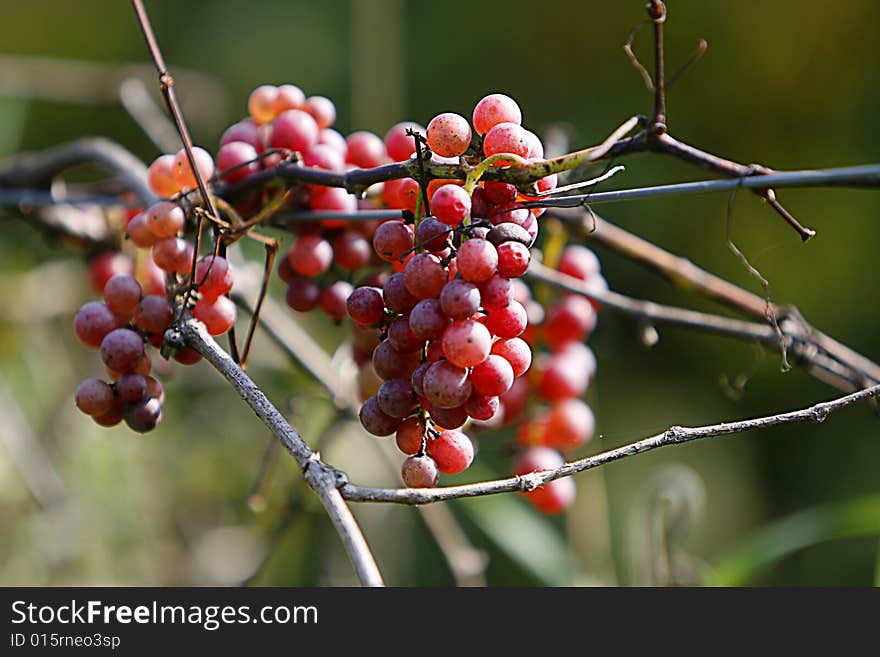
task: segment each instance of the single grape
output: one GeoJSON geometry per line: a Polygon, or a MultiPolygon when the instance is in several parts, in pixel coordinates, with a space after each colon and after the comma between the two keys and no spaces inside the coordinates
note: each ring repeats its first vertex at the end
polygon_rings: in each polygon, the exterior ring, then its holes
{"type": "Polygon", "coordinates": [[[257,124],[262,124],[267,123],[275,117],[275,104],[278,94],[278,90],[276,86],[267,84],[259,86],[251,92],[248,101],[248,109],[251,116],[257,124]]]}
{"type": "Polygon", "coordinates": [[[217,153],[216,166],[223,181],[230,183],[241,181],[259,172],[260,168],[257,149],[251,144],[241,141],[231,141],[222,145],[217,153]]]}
{"type": "Polygon", "coordinates": [[[525,158],[529,157],[530,149],[530,143],[526,130],[516,123],[508,122],[502,122],[492,127],[485,135],[483,142],[483,152],[487,156],[504,153],[509,153],[525,158]]]}
{"type": "Polygon", "coordinates": [[[385,305],[382,292],[379,288],[368,286],[362,286],[355,289],[348,298],[346,303],[349,316],[357,323],[363,326],[369,326],[381,323],[385,317],[385,305]]]}
{"type": "Polygon", "coordinates": [[[558,265],[558,271],[578,279],[585,281],[598,274],[600,270],[600,263],[594,252],[587,248],[576,244],[569,244],[563,250],[558,265]]]}
{"type": "Polygon", "coordinates": [[[475,284],[463,279],[456,278],[448,282],[442,289],[439,297],[441,308],[446,315],[455,320],[465,319],[476,313],[481,304],[481,298],[480,291],[475,284]]]}
{"type": "Polygon", "coordinates": [[[513,299],[513,285],[510,279],[504,277],[496,273],[489,279],[479,284],[479,288],[481,305],[488,310],[495,308],[505,308],[513,299]]]}
{"type": "Polygon", "coordinates": [[[440,433],[438,437],[428,441],[427,450],[430,457],[434,459],[440,471],[446,474],[459,474],[468,468],[473,461],[474,455],[473,445],[469,437],[460,431],[456,430],[447,430],[440,433]]]}
{"type": "MultiPolygon", "coordinates": [[[[193,189],[197,187],[197,180],[190,163],[185,149],[180,149],[174,157],[173,170],[173,174],[175,179],[182,188],[188,188],[193,189]]],[[[207,182],[213,176],[215,168],[213,159],[209,153],[204,149],[195,145],[192,149],[192,155],[199,173],[203,181],[207,182]]]]}
{"type": "Polygon", "coordinates": [[[164,402],[165,396],[164,387],[158,379],[150,375],[146,375],[145,378],[147,389],[147,395],[150,397],[156,398],[160,404],[164,402]]]}
{"type": "Polygon", "coordinates": [[[598,316],[589,300],[579,295],[570,294],[565,296],[549,310],[544,326],[544,336],[550,347],[558,347],[568,342],[584,340],[595,328],[598,316]]]}
{"type": "Polygon", "coordinates": [[[161,422],[162,416],[162,409],[161,405],[157,399],[148,397],[136,402],[126,405],[124,415],[125,421],[129,428],[140,433],[145,433],[152,430],[161,422]]]}
{"type": "Polygon", "coordinates": [[[101,356],[104,363],[107,367],[117,372],[123,373],[131,371],[137,366],[144,354],[144,342],[139,334],[129,329],[123,328],[118,328],[108,332],[101,342],[101,356]]]}
{"type": "Polygon", "coordinates": [[[147,248],[153,245],[158,239],[149,226],[147,214],[145,212],[141,212],[131,219],[126,227],[126,231],[133,244],[140,248],[147,248]]]}
{"type": "Polygon", "coordinates": [[[294,276],[287,285],[287,291],[285,294],[284,299],[290,307],[298,312],[305,313],[315,309],[321,296],[321,290],[314,281],[298,276],[294,276]]]}
{"type": "Polygon", "coordinates": [[[94,378],[88,378],[81,382],[76,391],[75,396],[75,404],[83,413],[93,416],[99,416],[110,412],[114,404],[114,394],[112,388],[104,381],[94,378]]]}
{"type": "Polygon", "coordinates": [[[404,282],[410,293],[421,299],[434,298],[438,297],[447,280],[447,272],[440,260],[437,256],[427,253],[421,253],[415,255],[407,264],[404,270],[404,282]]]}
{"type": "Polygon", "coordinates": [[[579,399],[570,398],[556,402],[551,409],[547,417],[546,444],[562,451],[574,449],[586,444],[593,436],[595,429],[595,418],[593,412],[587,404],[579,399]]]}
{"type": "Polygon", "coordinates": [[[418,365],[418,366],[411,375],[410,379],[413,389],[417,396],[421,398],[425,397],[423,384],[424,380],[424,376],[427,371],[433,364],[431,360],[426,360],[418,365]]]}
{"type": "Polygon", "coordinates": [[[380,258],[388,262],[393,262],[399,260],[403,254],[412,248],[414,244],[413,229],[402,221],[391,220],[380,224],[373,237],[372,243],[374,249],[380,258]]]}
{"type": "Polygon", "coordinates": [[[282,112],[271,124],[270,145],[274,148],[283,148],[295,152],[305,152],[310,147],[317,142],[320,128],[313,117],[305,111],[294,109],[282,112]]]}
{"type": "Polygon", "coordinates": [[[347,308],[346,301],[352,293],[354,289],[352,285],[346,281],[336,281],[327,287],[321,292],[318,303],[322,310],[333,320],[339,322],[344,319],[347,313],[347,308]]]}
{"type": "Polygon", "coordinates": [[[486,239],[499,249],[504,243],[511,242],[516,242],[527,247],[531,245],[533,240],[529,232],[521,226],[512,222],[504,222],[496,225],[487,233],[486,239]]]}
{"type": "Polygon", "coordinates": [[[521,304],[514,300],[509,303],[507,307],[493,309],[489,311],[486,320],[486,325],[491,333],[503,339],[508,339],[516,337],[523,333],[527,324],[527,315],[525,309],[521,304]]]}
{"type": "Polygon", "coordinates": [[[176,351],[173,356],[174,360],[184,365],[192,365],[200,361],[202,358],[201,354],[191,347],[185,347],[176,351]]]}
{"type": "Polygon", "coordinates": [[[419,124],[412,122],[402,122],[393,126],[385,135],[384,142],[389,158],[394,161],[401,161],[409,159],[416,152],[414,138],[406,134],[408,129],[419,133],[424,137],[426,134],[426,129],[419,124]]]}
{"type": "Polygon", "coordinates": [[[300,275],[310,277],[317,276],[328,270],[333,260],[333,250],[329,242],[318,235],[303,235],[299,237],[288,255],[288,259],[293,270],[300,275]]]}
{"type": "MultiPolygon", "coordinates": [[[[551,481],[536,489],[524,494],[540,511],[551,514],[560,512],[572,504],[576,493],[574,481],[570,476],[551,481]]],[[[547,447],[539,447],[528,448],[519,454],[514,464],[514,474],[520,476],[533,472],[556,469],[564,465],[564,459],[557,451],[547,447]]]]}
{"type": "Polygon", "coordinates": [[[168,237],[157,241],[152,248],[152,258],[155,264],[165,272],[185,275],[189,273],[191,267],[194,248],[190,242],[178,237],[168,237]]]}
{"type": "MultiPolygon", "coordinates": [[[[345,160],[344,155],[339,152],[333,146],[316,142],[310,146],[303,154],[302,162],[304,166],[311,167],[315,167],[330,171],[345,171],[345,160]]],[[[315,192],[325,189],[330,189],[332,188],[315,188],[315,192]]]]}
{"type": "Polygon", "coordinates": [[[192,311],[193,317],[204,323],[209,333],[213,336],[221,335],[225,333],[233,326],[236,316],[236,308],[234,302],[227,297],[221,296],[214,300],[210,301],[203,299],[197,302],[192,311]]]}
{"type": "Polygon", "coordinates": [[[390,416],[383,412],[379,404],[378,399],[374,396],[366,400],[359,411],[359,418],[363,427],[370,433],[377,436],[387,436],[397,431],[401,424],[401,419],[390,416]]]}
{"type": "Polygon", "coordinates": [[[555,401],[572,397],[579,397],[584,394],[596,370],[596,362],[592,351],[585,345],[579,342],[570,342],[560,349],[542,364],[538,388],[538,392],[541,397],[549,401],[555,401]]]}
{"type": "Polygon", "coordinates": [[[471,129],[467,119],[455,113],[442,113],[431,120],[427,128],[427,139],[428,147],[435,153],[443,157],[457,157],[463,154],[470,146],[471,138],[471,129]]]}
{"type": "Polygon", "coordinates": [[[500,406],[500,401],[498,396],[485,396],[474,390],[468,400],[463,407],[469,416],[477,420],[484,421],[488,421],[495,417],[499,410],[500,406]]]}
{"type": "Polygon", "coordinates": [[[391,321],[388,327],[388,339],[397,350],[402,353],[406,353],[416,351],[422,348],[426,341],[413,333],[409,324],[409,318],[406,316],[400,316],[391,321]]]}
{"type": "Polygon", "coordinates": [[[484,182],[483,187],[486,199],[491,203],[497,205],[512,203],[515,201],[518,193],[515,185],[501,182],[484,182]]]}
{"type": "MultiPolygon", "coordinates": [[[[265,150],[265,144],[261,136],[260,130],[254,122],[246,120],[244,120],[230,126],[222,135],[219,144],[221,148],[229,143],[236,142],[242,142],[249,145],[259,154],[265,150]]],[[[223,168],[219,161],[218,156],[218,168],[223,168]]]]}
{"type": "Polygon", "coordinates": [[[419,364],[419,356],[418,352],[403,353],[396,350],[390,341],[384,340],[374,349],[372,361],[376,373],[384,380],[410,378],[419,364]]]}
{"type": "Polygon", "coordinates": [[[104,296],[107,307],[115,314],[121,317],[130,317],[138,307],[142,294],[142,287],[134,277],[126,274],[118,274],[109,280],[104,289],[104,296]]]}
{"type": "Polygon", "coordinates": [[[433,459],[428,456],[421,456],[413,455],[406,458],[403,463],[401,469],[401,475],[404,483],[407,487],[414,488],[430,488],[436,485],[439,479],[439,471],[437,465],[433,459]]]}
{"type": "Polygon", "coordinates": [[[335,123],[336,117],[336,109],[334,103],[328,98],[321,96],[312,96],[306,99],[303,109],[311,115],[321,129],[329,128],[335,123]]]}
{"type": "Polygon", "coordinates": [[[345,230],[334,238],[332,245],[336,264],[341,268],[347,271],[354,271],[363,267],[369,262],[372,254],[370,242],[360,234],[351,230],[345,230]]]}
{"type": "Polygon", "coordinates": [[[532,354],[531,349],[527,343],[519,338],[515,337],[510,339],[504,339],[496,341],[492,346],[491,353],[502,357],[510,364],[515,378],[521,376],[529,369],[532,359],[532,354]]]}
{"type": "Polygon", "coordinates": [[[377,395],[379,405],[383,412],[391,417],[404,418],[414,410],[417,403],[417,399],[410,380],[401,378],[387,380],[381,386],[377,395]]]}
{"type": "Polygon", "coordinates": [[[346,140],[337,130],[330,128],[325,128],[319,131],[318,143],[330,146],[342,157],[343,163],[347,155],[347,144],[346,140]]]}
{"type": "Polygon", "coordinates": [[[100,346],[104,337],[119,326],[119,321],[110,308],[104,303],[97,301],[91,301],[83,305],[77,313],[74,320],[74,331],[81,342],[87,346],[94,347],[100,346]]]}
{"type": "MultiPolygon", "coordinates": [[[[452,363],[462,368],[474,367],[485,361],[490,352],[492,340],[489,330],[480,322],[473,320],[458,320],[449,325],[444,332],[442,339],[443,350],[448,360],[452,363]]],[[[460,402],[465,403],[466,397],[460,402]]]]}
{"type": "Polygon", "coordinates": [[[444,184],[437,189],[431,197],[430,204],[431,210],[436,219],[449,226],[457,226],[468,216],[471,210],[471,198],[463,188],[454,184],[444,184]]]}
{"type": "Polygon", "coordinates": [[[475,390],[486,396],[500,396],[509,390],[515,377],[513,369],[509,362],[501,356],[491,353],[483,362],[475,366],[471,374],[471,381],[475,390]]]}
{"type": "Polygon", "coordinates": [[[284,84],[277,87],[272,106],[272,111],[276,116],[282,112],[291,109],[299,109],[304,106],[306,98],[304,93],[298,86],[290,84],[284,84]]]}
{"type": "Polygon", "coordinates": [[[383,289],[383,297],[386,307],[392,312],[400,314],[408,314],[420,300],[410,293],[405,284],[403,272],[399,272],[391,275],[384,284],[383,289]]]}
{"type": "Polygon", "coordinates": [[[484,135],[495,126],[501,123],[508,122],[515,124],[522,124],[522,114],[517,102],[505,94],[494,93],[486,96],[478,102],[473,111],[473,124],[477,134],[484,135]]]}
{"type": "MultiPolygon", "coordinates": [[[[353,213],[357,211],[357,198],[342,188],[324,187],[320,187],[313,191],[310,200],[310,206],[312,210],[319,211],[346,213],[353,213]]],[[[330,221],[337,221],[341,224],[342,222],[338,220],[324,220],[325,225],[330,221]]]]}
{"type": "Polygon", "coordinates": [[[420,221],[415,233],[415,243],[422,248],[435,254],[444,251],[448,245],[448,237],[450,234],[450,228],[432,216],[427,216],[420,221]]]}
{"type": "Polygon", "coordinates": [[[462,405],[460,406],[448,409],[444,409],[430,404],[428,410],[430,416],[436,427],[444,429],[455,429],[463,426],[467,422],[469,415],[462,405]]]}
{"type": "Polygon", "coordinates": [[[348,136],[346,140],[347,146],[347,162],[361,168],[372,168],[380,165],[386,160],[386,149],[383,141],[376,134],[366,131],[356,131],[348,136]]]}
{"type": "Polygon", "coordinates": [[[528,268],[530,261],[530,253],[528,247],[518,242],[509,241],[502,244],[497,248],[498,262],[497,269],[500,274],[508,278],[516,278],[524,275],[528,268]]]}
{"type": "Polygon", "coordinates": [[[485,239],[476,238],[465,241],[459,248],[456,257],[459,274],[466,280],[477,283],[488,280],[496,271],[498,263],[498,254],[496,248],[485,239]]]}
{"type": "Polygon", "coordinates": [[[116,382],[116,393],[124,402],[136,402],[142,399],[147,393],[147,383],[145,377],[137,373],[132,372],[122,374],[116,382]]]}
{"type": "Polygon", "coordinates": [[[441,338],[449,322],[447,315],[442,311],[441,302],[436,299],[424,299],[416,304],[409,316],[409,327],[415,335],[424,340],[436,340],[441,338]]]}
{"type": "Polygon", "coordinates": [[[424,428],[419,418],[414,417],[403,421],[397,430],[396,435],[396,443],[399,449],[404,453],[410,455],[416,454],[421,450],[424,432],[424,428]]]}
{"type": "Polygon", "coordinates": [[[170,154],[163,154],[153,161],[148,170],[148,185],[157,195],[164,198],[168,198],[180,191],[181,186],[176,180],[173,173],[174,167],[174,155],[170,154]]]}
{"type": "Polygon", "coordinates": [[[205,300],[212,301],[228,293],[233,285],[233,274],[228,260],[221,256],[210,255],[201,257],[196,264],[195,279],[199,284],[199,291],[205,300]]]}
{"type": "Polygon", "coordinates": [[[471,394],[472,386],[466,369],[459,367],[448,361],[442,360],[433,365],[426,371],[422,380],[422,387],[426,397],[434,407],[449,409],[463,405],[471,394]]]}

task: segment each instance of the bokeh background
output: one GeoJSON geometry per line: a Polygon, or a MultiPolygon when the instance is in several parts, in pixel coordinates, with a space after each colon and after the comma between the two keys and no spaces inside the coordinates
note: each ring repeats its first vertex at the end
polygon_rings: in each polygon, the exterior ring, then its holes
{"type": "MultiPolygon", "coordinates": [[[[81,256],[3,210],[0,241],[0,585],[203,585],[207,584],[344,585],[355,581],[330,524],[285,457],[278,460],[261,509],[251,489],[270,436],[214,371],[204,364],[168,376],[164,424],[144,438],[121,428],[100,429],[73,407],[73,390],[82,377],[99,374],[99,360],[75,341],[70,326],[76,308],[91,297],[81,256]]],[[[598,142],[627,116],[651,110],[651,97],[623,54],[622,43],[644,17],[643,1],[433,3],[396,0],[187,1],[147,3],[197,142],[213,151],[224,127],[244,115],[247,95],[257,84],[291,82],[337,101],[339,130],[369,129],[381,133],[402,118],[426,122],[441,110],[469,114],[476,99],[495,90],[519,100],[527,126],[538,131],[562,124],[575,148],[598,142]]],[[[440,530],[445,537],[461,530],[485,567],[473,581],[496,585],[699,583],[782,585],[872,585],[880,578],[880,423],[864,404],[833,416],[821,425],[796,425],[660,450],[579,475],[577,503],[562,517],[546,518],[513,494],[447,504],[455,523],[440,530]],[[659,558],[672,579],[647,575],[659,558]]],[[[684,61],[702,36],[709,50],[669,91],[669,127],[676,136],[731,158],[781,168],[829,167],[878,161],[880,89],[877,79],[879,4],[870,0],[742,2],[670,1],[666,35],[669,71],[684,61]]],[[[0,10],[0,155],[40,149],[87,135],[105,135],[148,161],[159,153],[118,100],[120,81],[134,76],[155,94],[148,58],[129,4],[115,0],[1,2],[0,10]]],[[[730,340],[662,328],[657,346],[644,348],[634,323],[605,312],[591,341],[600,369],[587,398],[597,411],[598,435],[581,453],[599,452],[677,424],[702,424],[799,408],[837,394],[798,369],[782,373],[778,354],[730,340]]],[[[788,208],[819,235],[806,245],[753,195],[740,195],[733,206],[732,229],[736,243],[770,282],[774,301],[796,304],[813,324],[872,358],[880,358],[880,314],[875,277],[880,193],[864,190],[792,190],[781,195],[788,208]]],[[[338,424],[324,392],[261,337],[251,372],[326,458],[360,483],[397,485],[395,470],[358,429],[338,424]]],[[[601,207],[603,216],[752,290],[761,290],[725,244],[726,194],[649,200],[601,207]]],[[[413,508],[355,507],[390,585],[452,585],[455,578],[423,519],[413,508]]],[[[598,246],[610,287],[633,296],[718,311],[598,246]]],[[[613,184],[629,186],[700,178],[702,173],[672,160],[644,154],[626,160],[627,172],[613,184]]],[[[501,432],[481,439],[477,464],[455,482],[508,474],[510,436],[501,432]]],[[[346,331],[311,317],[298,319],[331,351],[343,340],[346,331]]],[[[650,31],[635,38],[635,51],[650,65],[650,31]]]]}

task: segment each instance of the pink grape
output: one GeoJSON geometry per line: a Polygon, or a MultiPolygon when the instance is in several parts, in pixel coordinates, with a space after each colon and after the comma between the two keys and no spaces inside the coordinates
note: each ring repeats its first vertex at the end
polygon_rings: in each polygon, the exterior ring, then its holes
{"type": "Polygon", "coordinates": [[[333,320],[338,322],[345,318],[347,311],[346,300],[354,289],[352,285],[346,281],[336,281],[323,289],[320,295],[318,303],[324,313],[328,315],[333,320]]]}
{"type": "Polygon", "coordinates": [[[517,155],[522,158],[527,158],[530,152],[529,141],[526,130],[517,124],[509,122],[502,122],[492,127],[486,134],[483,141],[483,147],[484,153],[487,157],[495,154],[506,153],[517,155]]]}
{"type": "Polygon", "coordinates": [[[492,346],[491,353],[502,357],[510,364],[515,377],[520,377],[531,367],[532,355],[531,349],[525,341],[517,337],[509,339],[496,341],[492,346]]]}
{"type": "Polygon", "coordinates": [[[149,226],[147,212],[141,212],[131,219],[126,227],[126,231],[133,244],[140,248],[146,248],[150,247],[159,239],[152,231],[149,226]]]}
{"type": "Polygon", "coordinates": [[[433,216],[427,216],[420,221],[415,232],[415,243],[429,252],[438,253],[443,251],[447,248],[449,233],[450,235],[449,227],[441,222],[433,216]]]}
{"type": "Polygon", "coordinates": [[[137,308],[142,296],[142,287],[134,277],[126,274],[118,274],[108,281],[104,289],[104,296],[106,304],[114,314],[123,317],[131,316],[137,308]]]}
{"type": "Polygon", "coordinates": [[[301,110],[293,109],[282,112],[272,123],[271,128],[270,143],[273,148],[283,148],[295,152],[304,152],[318,141],[319,127],[312,116],[301,110]]]}
{"type": "Polygon", "coordinates": [[[83,413],[94,416],[99,416],[109,412],[112,408],[114,404],[114,394],[112,388],[105,382],[101,380],[93,378],[88,378],[81,382],[76,391],[75,396],[75,404],[83,413]]]}
{"type": "Polygon", "coordinates": [[[422,387],[426,397],[431,404],[439,408],[449,409],[459,407],[466,402],[472,391],[472,386],[469,380],[467,370],[457,366],[446,360],[442,360],[432,365],[425,373],[422,382],[422,387]]]}
{"type": "Polygon", "coordinates": [[[174,237],[168,237],[157,241],[152,248],[152,259],[159,268],[169,273],[188,274],[191,268],[193,252],[193,245],[182,238],[174,237]]]}
{"type": "Polygon", "coordinates": [[[449,325],[444,332],[442,342],[444,353],[450,362],[462,368],[474,367],[485,361],[490,352],[492,339],[488,329],[482,323],[472,320],[458,320],[449,325]]]}
{"type": "Polygon", "coordinates": [[[464,425],[468,419],[468,414],[463,406],[454,407],[449,409],[440,408],[434,405],[429,405],[428,412],[436,426],[446,429],[455,429],[464,425]]]}
{"type": "Polygon", "coordinates": [[[413,455],[406,458],[401,467],[401,475],[404,483],[407,487],[414,488],[429,488],[435,486],[439,479],[439,471],[436,463],[428,456],[417,456],[413,455]]]}
{"type": "MultiPolygon", "coordinates": [[[[261,136],[260,129],[251,121],[245,120],[234,124],[227,128],[221,137],[219,144],[221,148],[227,144],[234,142],[242,142],[251,146],[258,155],[265,150],[265,144],[261,136]]],[[[217,165],[221,170],[223,167],[219,161],[219,155],[217,165]]]]}
{"type": "Polygon", "coordinates": [[[489,279],[479,284],[479,289],[482,306],[487,309],[507,307],[513,298],[513,285],[510,279],[496,273],[489,279]]]}
{"type": "Polygon", "coordinates": [[[109,332],[103,339],[100,347],[102,360],[107,367],[117,372],[123,373],[131,371],[135,368],[144,355],[144,342],[139,334],[129,329],[123,328],[118,328],[109,332]]]}
{"type": "Polygon", "coordinates": [[[390,416],[383,412],[378,402],[377,398],[374,396],[366,400],[359,411],[359,418],[363,427],[370,433],[377,436],[388,436],[395,432],[401,424],[401,419],[390,416]]]}
{"type": "Polygon", "coordinates": [[[303,276],[313,277],[321,274],[328,270],[333,260],[333,250],[329,242],[318,235],[302,235],[298,239],[288,255],[288,259],[294,271],[303,276]]]}
{"type": "Polygon", "coordinates": [[[91,301],[83,305],[76,314],[74,321],[74,329],[75,333],[82,343],[91,347],[99,347],[104,337],[119,326],[119,321],[110,308],[104,303],[97,301],[91,301]]]}
{"type": "Polygon", "coordinates": [[[499,274],[508,278],[516,278],[525,274],[528,268],[530,261],[530,253],[528,247],[519,242],[509,241],[497,246],[497,254],[498,260],[497,269],[499,274]]]}
{"type": "Polygon", "coordinates": [[[457,254],[458,271],[465,280],[478,283],[488,280],[496,271],[498,263],[498,254],[496,248],[485,239],[476,238],[465,241],[459,248],[457,254]]]}
{"type": "Polygon", "coordinates": [[[413,138],[405,133],[408,129],[419,133],[424,137],[426,134],[426,129],[417,123],[411,122],[402,122],[393,126],[385,135],[384,142],[389,158],[394,161],[401,161],[409,159],[415,152],[415,144],[413,138]]]}
{"type": "Polygon", "coordinates": [[[448,318],[442,311],[441,302],[436,299],[425,299],[418,302],[413,308],[409,316],[409,324],[413,333],[420,338],[426,340],[435,340],[441,338],[449,322],[448,318]]]}
{"type": "Polygon", "coordinates": [[[185,215],[183,209],[175,203],[165,201],[159,201],[151,206],[146,212],[147,218],[147,224],[150,230],[158,239],[170,237],[174,236],[183,229],[185,221],[185,215]]]}
{"type": "Polygon", "coordinates": [[[287,305],[297,312],[307,312],[313,310],[318,304],[321,292],[317,284],[307,278],[295,276],[288,282],[285,299],[287,305]]]}
{"type": "Polygon", "coordinates": [[[503,339],[508,339],[516,337],[523,333],[527,324],[527,315],[523,306],[515,301],[511,301],[509,305],[503,308],[492,309],[487,316],[486,325],[491,333],[503,339]]]}
{"type": "Polygon", "coordinates": [[[419,354],[415,352],[409,353],[402,353],[396,350],[390,341],[384,340],[373,351],[372,363],[377,375],[384,380],[403,378],[410,378],[419,363],[419,354]]]}
{"type": "Polygon", "coordinates": [[[388,262],[393,262],[399,260],[405,252],[412,248],[414,244],[413,229],[402,221],[391,220],[380,224],[373,236],[372,242],[374,249],[380,258],[388,262]]]}
{"type": "MultiPolygon", "coordinates": [[[[197,187],[197,181],[191,166],[185,149],[180,149],[174,157],[173,170],[174,178],[182,188],[188,188],[193,189],[197,187]]],[[[192,153],[199,173],[203,181],[207,182],[214,174],[215,167],[213,159],[209,153],[204,149],[197,146],[193,146],[192,153]]]]}
{"type": "Polygon", "coordinates": [[[500,396],[509,390],[515,377],[513,369],[509,362],[500,355],[490,354],[483,362],[475,366],[471,375],[471,381],[475,390],[486,396],[500,396]]]}
{"type": "Polygon", "coordinates": [[[401,316],[394,319],[388,326],[388,339],[397,350],[402,353],[412,352],[420,349],[425,345],[425,340],[416,335],[409,326],[409,318],[405,316],[401,316]]]}
{"type": "Polygon", "coordinates": [[[305,95],[299,87],[291,84],[285,84],[277,87],[274,99],[272,103],[272,111],[276,116],[282,112],[291,109],[301,109],[305,103],[305,95]]]}
{"type": "Polygon", "coordinates": [[[501,123],[508,122],[519,125],[522,121],[522,114],[517,102],[505,94],[494,93],[486,96],[479,101],[473,110],[473,124],[477,134],[484,135],[495,126],[501,123]]]}
{"type": "Polygon", "coordinates": [[[321,96],[312,96],[306,99],[303,109],[311,115],[321,129],[329,128],[335,123],[336,117],[336,109],[334,103],[328,98],[321,96]]]}
{"type": "Polygon", "coordinates": [[[252,91],[249,97],[248,104],[248,109],[251,116],[258,124],[269,123],[276,115],[274,106],[278,95],[278,90],[276,86],[272,85],[261,85],[252,91]]]}
{"type": "Polygon", "coordinates": [[[440,433],[438,437],[428,441],[427,450],[430,457],[434,459],[440,471],[446,474],[459,474],[468,468],[473,461],[474,455],[473,445],[469,437],[460,431],[456,430],[447,430],[440,433]]]}
{"type": "MultiPolygon", "coordinates": [[[[345,163],[344,156],[332,146],[320,143],[313,143],[303,154],[303,164],[308,167],[315,167],[330,171],[344,171],[345,167],[345,163]]],[[[319,187],[314,191],[318,191],[324,189],[340,189],[336,188],[319,187]]],[[[343,188],[342,192],[346,192],[343,188]]]]}
{"type": "Polygon", "coordinates": [[[171,324],[173,316],[173,309],[170,303],[164,296],[154,295],[147,295],[142,298],[135,312],[134,319],[134,323],[138,327],[149,333],[163,333],[171,324]]]}
{"type": "Polygon", "coordinates": [[[351,230],[345,230],[335,237],[332,244],[336,264],[341,268],[348,271],[356,271],[369,263],[372,254],[371,243],[360,234],[351,230]]]}
{"type": "Polygon", "coordinates": [[[444,184],[435,191],[430,201],[431,211],[440,222],[450,226],[457,226],[467,217],[471,210],[471,200],[469,195],[462,187],[452,184],[444,184]]]}
{"type": "Polygon", "coordinates": [[[379,406],[384,413],[394,418],[404,418],[413,411],[417,403],[416,395],[409,379],[400,378],[385,381],[381,386],[377,395],[379,406]]]}
{"type": "Polygon", "coordinates": [[[346,140],[347,146],[347,156],[346,161],[360,168],[370,168],[379,166],[385,161],[386,153],[384,142],[375,134],[367,131],[356,131],[348,136],[346,140]]]}
{"type": "Polygon", "coordinates": [[[203,299],[196,303],[192,311],[193,317],[204,323],[209,333],[214,336],[221,335],[225,333],[233,326],[236,315],[236,308],[234,302],[227,297],[221,296],[211,302],[203,299]]]}
{"type": "Polygon", "coordinates": [[[479,309],[481,301],[480,291],[474,283],[456,278],[447,283],[441,291],[439,299],[443,312],[452,319],[466,319],[475,313],[479,309]]]}
{"type": "Polygon", "coordinates": [[[195,279],[200,284],[198,289],[204,299],[211,301],[228,293],[233,285],[233,276],[228,260],[221,256],[210,255],[201,257],[196,264],[195,279]]]}
{"type": "Polygon", "coordinates": [[[422,299],[438,297],[447,280],[447,273],[437,256],[427,253],[421,253],[415,255],[407,264],[404,270],[404,282],[407,288],[413,295],[422,299]]]}
{"type": "Polygon", "coordinates": [[[463,407],[469,416],[477,420],[484,421],[488,421],[495,417],[500,408],[499,396],[485,396],[474,390],[471,395],[463,407]]]}
{"type": "Polygon", "coordinates": [[[364,326],[377,325],[385,319],[385,307],[382,292],[378,287],[362,286],[355,289],[348,298],[346,302],[348,314],[357,323],[364,326]]]}
{"type": "Polygon", "coordinates": [[[174,165],[175,157],[171,154],[163,154],[153,161],[148,170],[148,185],[157,195],[164,198],[168,198],[180,191],[181,186],[174,177],[174,165]]]}
{"type": "Polygon", "coordinates": [[[221,146],[217,154],[216,165],[221,174],[223,180],[230,183],[241,181],[258,172],[260,168],[257,151],[251,144],[241,141],[231,141],[221,146]]]}
{"type": "Polygon", "coordinates": [[[427,126],[427,142],[430,149],[435,153],[444,157],[457,157],[463,154],[470,146],[471,136],[471,130],[470,126],[465,118],[455,113],[443,113],[434,117],[427,126]]]}
{"type": "Polygon", "coordinates": [[[383,286],[383,296],[386,307],[392,312],[400,314],[407,314],[419,303],[419,299],[410,293],[406,287],[404,280],[404,276],[401,271],[390,276],[383,286]]]}
{"type": "Polygon", "coordinates": [[[424,428],[420,419],[414,417],[403,421],[397,430],[396,435],[396,443],[399,449],[404,453],[410,455],[418,453],[421,449],[424,432],[424,428]]]}

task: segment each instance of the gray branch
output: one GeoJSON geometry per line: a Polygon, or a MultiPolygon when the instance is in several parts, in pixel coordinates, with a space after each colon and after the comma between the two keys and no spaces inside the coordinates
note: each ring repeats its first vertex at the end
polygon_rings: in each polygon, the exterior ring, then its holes
{"type": "Polygon", "coordinates": [[[686,443],[705,438],[727,435],[787,424],[810,422],[821,423],[830,414],[856,403],[880,396],[880,384],[830,401],[818,403],[807,408],[780,414],[698,427],[673,426],[663,432],[623,446],[565,464],[557,469],[537,472],[514,477],[471,484],[430,489],[387,489],[363,487],[347,483],[341,490],[344,499],[354,502],[374,502],[419,505],[454,499],[518,491],[523,492],[533,490],[550,481],[602,466],[615,461],[666,446],[686,443]]]}

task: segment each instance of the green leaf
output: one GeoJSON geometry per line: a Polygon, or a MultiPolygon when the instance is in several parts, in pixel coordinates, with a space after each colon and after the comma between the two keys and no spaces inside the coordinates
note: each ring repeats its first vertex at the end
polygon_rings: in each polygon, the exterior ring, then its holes
{"type": "Polygon", "coordinates": [[[841,503],[807,509],[787,516],[765,527],[717,563],[707,583],[716,586],[740,586],[745,584],[761,570],[798,551],[825,541],[880,535],[880,495],[872,495],[841,503]]]}

